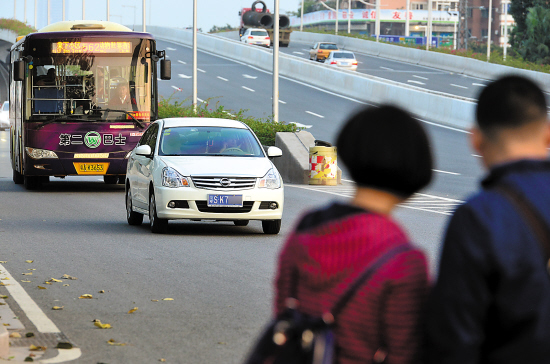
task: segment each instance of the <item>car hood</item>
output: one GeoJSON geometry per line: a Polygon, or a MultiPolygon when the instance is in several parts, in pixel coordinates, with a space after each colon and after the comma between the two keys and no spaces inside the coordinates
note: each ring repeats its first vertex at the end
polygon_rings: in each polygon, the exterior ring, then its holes
{"type": "Polygon", "coordinates": [[[241,157],[219,156],[159,156],[160,160],[167,166],[173,168],[184,176],[207,176],[258,177],[262,177],[267,173],[269,169],[274,167],[269,159],[262,157],[241,157]]]}

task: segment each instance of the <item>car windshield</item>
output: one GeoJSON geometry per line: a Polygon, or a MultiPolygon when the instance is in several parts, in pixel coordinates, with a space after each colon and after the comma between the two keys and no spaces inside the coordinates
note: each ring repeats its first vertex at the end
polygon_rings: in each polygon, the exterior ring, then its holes
{"type": "Polygon", "coordinates": [[[320,49],[335,50],[337,50],[338,49],[336,45],[334,44],[320,44],[320,49]]]}
{"type": "Polygon", "coordinates": [[[173,127],[164,129],[162,135],[159,147],[159,155],[172,156],[213,156],[264,157],[261,147],[251,132],[247,129],[243,129],[219,127],[173,127]]]}
{"type": "Polygon", "coordinates": [[[333,58],[339,58],[350,59],[354,59],[355,57],[353,53],[333,53],[333,58]]]}
{"type": "Polygon", "coordinates": [[[3,105],[2,111],[9,111],[9,103],[7,102],[6,101],[3,105]]]}
{"type": "Polygon", "coordinates": [[[251,31],[251,35],[256,36],[266,36],[268,35],[266,31],[251,31]]]}

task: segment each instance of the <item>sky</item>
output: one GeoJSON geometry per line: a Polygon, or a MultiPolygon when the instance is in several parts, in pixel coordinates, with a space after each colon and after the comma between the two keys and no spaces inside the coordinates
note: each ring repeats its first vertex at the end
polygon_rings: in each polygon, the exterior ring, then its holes
{"type": "MultiPolygon", "coordinates": [[[[197,0],[197,26],[207,33],[213,26],[224,26],[228,24],[237,27],[240,21],[238,13],[241,8],[251,6],[254,0],[197,0]]],[[[192,26],[193,16],[193,0],[146,0],[146,24],[183,28],[192,26]]],[[[65,0],[66,8],[66,20],[77,20],[82,19],[82,3],[85,2],[85,19],[106,20],[107,9],[107,0],[65,0]]],[[[135,24],[141,24],[143,0],[110,0],[110,20],[127,25],[132,25],[135,17],[135,24]]],[[[26,20],[29,25],[34,26],[34,3],[38,1],[37,9],[41,9],[40,3],[48,0],[1,0],[0,18],[13,18],[15,5],[16,18],[21,21],[25,21],[25,1],[26,3],[26,20]]],[[[291,11],[296,11],[300,6],[301,0],[279,0],[279,6],[281,14],[291,11]]],[[[263,0],[272,13],[275,0],[263,0]]],[[[62,0],[51,0],[52,5],[55,1],[62,4],[62,0]]],[[[142,30],[139,26],[134,30],[142,30]]]]}

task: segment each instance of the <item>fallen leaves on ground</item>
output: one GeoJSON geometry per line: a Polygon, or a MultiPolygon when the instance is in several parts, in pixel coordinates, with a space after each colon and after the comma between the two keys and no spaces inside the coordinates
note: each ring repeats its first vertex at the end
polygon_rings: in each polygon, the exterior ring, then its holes
{"type": "Polygon", "coordinates": [[[99,328],[102,329],[111,329],[111,325],[107,323],[108,324],[104,324],[100,322],[102,321],[96,319],[95,321],[94,319],[94,325],[99,328]]]}
{"type": "Polygon", "coordinates": [[[7,277],[3,277],[5,278],[1,278],[1,280],[8,280],[11,278],[7,277]]]}
{"type": "Polygon", "coordinates": [[[171,298],[165,298],[161,300],[165,301],[172,301],[175,299],[171,298]]]}
{"type": "Polygon", "coordinates": [[[24,361],[25,362],[34,362],[34,361],[33,357],[29,356],[25,358],[24,361]]]}
{"type": "Polygon", "coordinates": [[[65,274],[61,277],[64,279],[77,280],[77,278],[75,277],[73,277],[67,274],[65,274]]]}
{"type": "Polygon", "coordinates": [[[154,302],[158,302],[160,300],[156,299],[153,299],[150,301],[154,302]]]}
{"type": "Polygon", "coordinates": [[[63,310],[64,306],[54,306],[53,305],[52,310],[63,310]]]}
{"type": "Polygon", "coordinates": [[[14,338],[21,338],[21,335],[19,333],[15,332],[14,332],[10,334],[9,337],[14,338]]]}
{"type": "Polygon", "coordinates": [[[0,295],[1,300],[2,299],[6,299],[10,297],[6,295],[5,295],[0,295]]]}
{"type": "Polygon", "coordinates": [[[28,263],[32,263],[35,261],[33,260],[27,260],[24,262],[28,263]]]}
{"type": "Polygon", "coordinates": [[[40,289],[47,289],[47,287],[39,286],[37,287],[40,289]]]}
{"type": "Polygon", "coordinates": [[[124,346],[128,344],[125,343],[117,342],[115,339],[111,339],[106,342],[109,344],[115,346],[124,346]]]}
{"type": "Polygon", "coordinates": [[[35,336],[33,332],[29,332],[24,335],[28,338],[33,337],[35,336]]]}
{"type": "Polygon", "coordinates": [[[160,361],[158,362],[166,362],[166,359],[162,358],[158,360],[160,361]]]}
{"type": "Polygon", "coordinates": [[[62,286],[64,287],[68,287],[70,286],[66,283],[62,286]]]}
{"type": "Polygon", "coordinates": [[[138,309],[138,307],[134,307],[134,308],[128,311],[128,314],[131,314],[137,311],[138,309]]]}
{"type": "Polygon", "coordinates": [[[29,280],[21,280],[21,282],[27,283],[31,283],[31,281],[29,280]]]}
{"type": "Polygon", "coordinates": [[[94,297],[90,294],[84,294],[80,296],[79,299],[91,299],[94,297]]]}
{"type": "Polygon", "coordinates": [[[30,345],[29,350],[32,351],[44,351],[48,348],[46,346],[42,346],[30,345]]]}
{"type": "Polygon", "coordinates": [[[7,326],[6,327],[11,325],[8,323],[3,323],[3,326],[7,326]]]}
{"type": "Polygon", "coordinates": [[[103,293],[101,294],[105,293],[105,290],[101,290],[97,293],[103,293]]]}
{"type": "Polygon", "coordinates": [[[6,261],[0,261],[0,263],[5,264],[8,262],[6,261]]]}
{"type": "Polygon", "coordinates": [[[22,275],[30,275],[34,274],[31,272],[27,272],[29,273],[22,273],[22,275]]]}
{"type": "Polygon", "coordinates": [[[73,345],[71,343],[67,342],[58,342],[56,348],[61,349],[72,349],[73,347],[73,345]]]}
{"type": "Polygon", "coordinates": [[[49,278],[51,279],[47,281],[49,282],[61,282],[63,281],[54,278],[49,278]]]}

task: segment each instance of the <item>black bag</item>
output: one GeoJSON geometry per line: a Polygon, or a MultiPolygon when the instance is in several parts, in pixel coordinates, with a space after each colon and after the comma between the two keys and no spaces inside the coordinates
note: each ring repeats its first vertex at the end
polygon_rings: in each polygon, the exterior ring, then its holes
{"type": "MultiPolygon", "coordinates": [[[[287,309],[269,324],[253,348],[244,364],[333,364],[335,360],[335,340],[333,332],[333,326],[338,315],[357,290],[370,276],[395,255],[410,250],[409,245],[400,245],[388,251],[367,268],[363,272],[350,286],[329,312],[324,313],[322,317],[315,317],[299,312],[299,303],[296,297],[297,276],[292,280],[291,297],[286,300],[287,309]]],[[[382,364],[387,353],[386,348],[380,348],[375,355],[374,361],[382,364]]]]}

